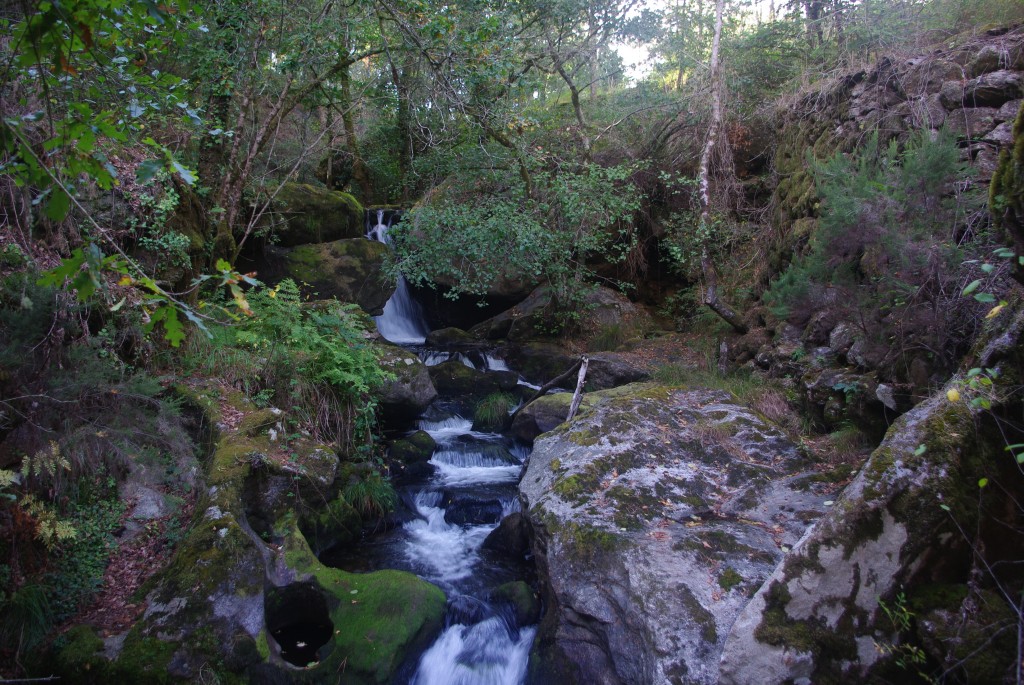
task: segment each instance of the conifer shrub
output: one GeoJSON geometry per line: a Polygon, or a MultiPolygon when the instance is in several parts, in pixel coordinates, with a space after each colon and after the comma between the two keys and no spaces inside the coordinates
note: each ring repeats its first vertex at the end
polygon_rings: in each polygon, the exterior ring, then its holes
{"type": "Polygon", "coordinates": [[[775,315],[797,324],[805,323],[814,312],[825,307],[837,308],[843,318],[859,327],[862,336],[890,349],[886,362],[892,364],[908,354],[924,354],[932,367],[950,368],[973,336],[980,311],[977,303],[958,297],[976,264],[972,261],[992,248],[981,196],[972,181],[972,169],[962,160],[952,134],[921,132],[901,147],[895,140],[883,146],[875,132],[855,156],[837,154],[823,163],[810,162],[820,198],[818,230],[811,238],[809,246],[771,286],[764,297],[775,315]]]}

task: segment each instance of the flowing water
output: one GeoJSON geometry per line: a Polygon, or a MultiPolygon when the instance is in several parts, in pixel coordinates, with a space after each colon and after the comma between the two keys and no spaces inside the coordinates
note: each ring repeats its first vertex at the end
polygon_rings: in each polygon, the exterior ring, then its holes
{"type": "MultiPolygon", "coordinates": [[[[374,318],[379,331],[384,338],[392,342],[402,344],[422,344],[429,331],[420,306],[414,299],[405,278],[399,275],[395,292],[386,304],[382,315],[374,318]]],[[[376,222],[371,226],[367,226],[367,237],[385,244],[389,244],[388,231],[391,226],[391,218],[385,220],[386,214],[384,210],[376,210],[376,222]]]]}
{"type": "MultiPolygon", "coordinates": [[[[391,567],[411,571],[444,589],[449,599],[445,627],[433,645],[426,650],[408,681],[411,685],[517,685],[523,682],[536,626],[519,625],[511,605],[489,601],[491,590],[506,582],[531,579],[533,568],[525,562],[519,564],[482,547],[485,538],[506,515],[519,510],[517,486],[529,448],[499,433],[475,431],[459,398],[440,398],[425,411],[413,428],[428,432],[438,444],[430,460],[433,475],[399,486],[399,493],[410,514],[402,525],[371,537],[358,549],[323,553],[323,562],[358,572],[391,567]]],[[[429,366],[454,359],[481,371],[508,371],[504,360],[490,352],[456,352],[422,348],[428,325],[403,282],[376,323],[383,337],[412,347],[429,366]]],[[[386,243],[387,228],[382,211],[369,234],[386,243]]]]}

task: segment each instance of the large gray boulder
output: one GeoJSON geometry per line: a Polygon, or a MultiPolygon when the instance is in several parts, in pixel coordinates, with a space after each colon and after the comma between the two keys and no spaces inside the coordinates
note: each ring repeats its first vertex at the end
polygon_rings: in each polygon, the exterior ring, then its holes
{"type": "Polygon", "coordinates": [[[573,421],[539,437],[519,488],[535,532],[534,553],[546,587],[548,609],[537,644],[538,679],[573,676],[579,683],[716,683],[719,658],[733,621],[784,555],[826,507],[819,477],[809,473],[806,461],[784,434],[722,391],[673,389],[650,384],[634,384],[588,395],[588,403],[573,421]]]}

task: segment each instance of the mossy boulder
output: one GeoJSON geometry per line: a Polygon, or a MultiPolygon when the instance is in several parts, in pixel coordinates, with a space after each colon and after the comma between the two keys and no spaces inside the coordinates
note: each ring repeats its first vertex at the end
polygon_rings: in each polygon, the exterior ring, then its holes
{"type": "Polygon", "coordinates": [[[541,571],[548,614],[542,621],[536,645],[546,662],[559,656],[576,666],[579,682],[715,683],[718,661],[730,625],[782,556],[782,546],[794,545],[825,508],[822,483],[801,490],[797,483],[809,473],[809,464],[783,432],[721,390],[687,390],[637,383],[589,394],[577,417],[538,437],[519,488],[534,534],[533,551],[541,571]]]}
{"type": "Polygon", "coordinates": [[[381,314],[384,306],[395,290],[395,283],[386,277],[383,271],[383,265],[388,253],[387,245],[363,238],[353,238],[298,246],[290,249],[273,252],[280,257],[286,274],[302,285],[304,290],[321,298],[336,298],[343,301],[357,304],[367,313],[377,316],[381,314]]]}
{"type": "Polygon", "coordinates": [[[453,327],[449,327],[431,331],[426,338],[426,345],[434,347],[444,347],[453,345],[468,344],[475,343],[476,339],[473,335],[459,328],[453,327]]]}
{"type": "Polygon", "coordinates": [[[317,683],[340,676],[342,683],[363,684],[392,682],[399,668],[407,658],[426,647],[442,628],[447,598],[441,589],[407,572],[389,570],[363,574],[350,573],[322,565],[311,552],[302,535],[293,528],[286,538],[281,552],[285,570],[277,580],[280,584],[302,582],[315,584],[326,598],[335,633],[331,641],[320,650],[320,662],[305,670],[301,682],[317,683]]]}
{"type": "Polygon", "coordinates": [[[552,430],[566,421],[572,398],[572,393],[554,393],[545,395],[531,402],[520,410],[516,415],[512,425],[512,433],[519,439],[531,444],[537,436],[552,430]]]}
{"type": "Polygon", "coordinates": [[[364,209],[351,194],[312,185],[289,182],[282,185],[277,191],[272,204],[272,210],[283,222],[277,222],[274,234],[277,244],[288,247],[363,237],[365,231],[364,209]]]}
{"type": "Polygon", "coordinates": [[[537,623],[540,617],[541,606],[538,594],[524,581],[513,581],[499,586],[493,589],[490,594],[492,602],[508,603],[512,607],[516,620],[517,625],[524,626],[537,623]]]}
{"type": "MultiPolygon", "coordinates": [[[[509,347],[508,358],[528,381],[538,384],[544,384],[557,377],[579,361],[579,355],[572,354],[555,344],[543,342],[531,342],[509,347]]],[[[589,363],[585,386],[586,391],[602,390],[649,379],[649,374],[618,353],[603,352],[588,355],[589,363]]],[[[562,382],[564,389],[571,390],[575,388],[578,377],[574,375],[562,382]]]]}
{"type": "Polygon", "coordinates": [[[428,371],[434,386],[441,395],[458,398],[469,407],[473,401],[494,393],[513,391],[518,383],[518,377],[513,373],[504,371],[488,372],[479,371],[454,360],[429,367],[428,371]]]}
{"type": "MultiPolygon", "coordinates": [[[[653,327],[652,319],[643,307],[634,303],[616,291],[603,287],[597,287],[581,294],[579,302],[574,302],[571,309],[580,317],[576,324],[581,332],[581,337],[591,341],[601,339],[621,342],[642,337],[645,332],[653,327]]],[[[514,341],[525,341],[550,338],[552,331],[557,329],[557,317],[553,316],[553,297],[550,287],[542,286],[533,290],[517,305],[471,328],[470,332],[474,337],[484,339],[506,339],[514,341]]]]}

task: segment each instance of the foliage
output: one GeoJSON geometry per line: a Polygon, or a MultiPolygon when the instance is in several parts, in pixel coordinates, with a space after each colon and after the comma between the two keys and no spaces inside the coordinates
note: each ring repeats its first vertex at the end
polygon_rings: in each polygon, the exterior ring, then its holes
{"type": "Polygon", "coordinates": [[[806,254],[796,260],[763,297],[778,316],[801,317],[831,301],[869,337],[895,346],[897,350],[924,349],[942,366],[951,366],[976,324],[976,312],[959,301],[957,283],[963,276],[965,256],[985,250],[987,238],[972,222],[980,207],[978,195],[972,191],[969,174],[950,135],[943,133],[933,139],[926,133],[914,136],[902,151],[895,140],[883,147],[874,133],[855,157],[839,154],[824,163],[812,164],[821,201],[819,227],[806,254]]]}
{"type": "Polygon", "coordinates": [[[327,439],[340,441],[342,447],[350,448],[369,439],[376,408],[369,392],[389,378],[378,363],[378,355],[365,337],[365,323],[356,306],[332,301],[307,304],[302,303],[298,288],[292,280],[286,278],[274,288],[257,292],[251,299],[253,316],[235,326],[216,329],[212,342],[194,340],[185,361],[186,367],[201,369],[203,373],[221,374],[242,384],[250,395],[266,405],[272,402],[293,409],[306,426],[327,439]]]}
{"type": "Polygon", "coordinates": [[[110,557],[116,546],[113,535],[120,527],[126,505],[116,499],[116,491],[113,499],[102,499],[74,506],[68,516],[69,523],[74,526],[76,534],[73,539],[64,541],[52,554],[52,565],[46,581],[55,618],[58,622],[74,616],[82,606],[101,588],[104,574],[110,557]]]}
{"type": "Polygon", "coordinates": [[[139,247],[155,257],[154,268],[159,272],[162,267],[190,267],[190,261],[188,252],[191,242],[188,237],[172,229],[168,224],[181,199],[166,173],[162,171],[156,175],[156,182],[137,197],[140,207],[141,217],[129,216],[128,223],[139,247]]]}
{"type": "Polygon", "coordinates": [[[571,315],[594,275],[587,263],[597,258],[616,263],[623,261],[634,243],[629,221],[639,206],[639,193],[630,180],[631,166],[601,167],[593,164],[536,173],[535,195],[526,198],[518,187],[505,185],[467,201],[439,201],[416,208],[410,218],[393,228],[391,234],[397,257],[397,269],[416,285],[444,283],[447,288],[446,296],[454,298],[461,294],[484,295],[500,278],[508,277],[551,284],[555,308],[571,315]]]}

